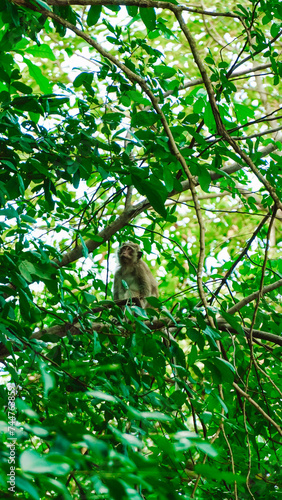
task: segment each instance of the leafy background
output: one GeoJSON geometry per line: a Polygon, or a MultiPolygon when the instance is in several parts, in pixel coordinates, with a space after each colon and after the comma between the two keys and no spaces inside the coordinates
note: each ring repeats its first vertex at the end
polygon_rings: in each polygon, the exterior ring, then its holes
{"type": "Polygon", "coordinates": [[[0,1],[0,161],[0,260],[1,452],[0,490],[5,498],[158,499],[190,498],[235,499],[277,499],[281,497],[281,321],[281,142],[281,4],[278,0],[266,1],[221,2],[208,0],[192,5],[173,2],[125,0],[33,0],[0,1]],[[132,299],[123,309],[111,299],[117,245],[128,240],[138,242],[159,284],[160,299],[149,299],[151,307],[144,311],[132,299]],[[7,482],[11,464],[11,426],[15,432],[16,488],[7,482]],[[12,383],[16,396],[14,405],[8,383],[12,383]]]}

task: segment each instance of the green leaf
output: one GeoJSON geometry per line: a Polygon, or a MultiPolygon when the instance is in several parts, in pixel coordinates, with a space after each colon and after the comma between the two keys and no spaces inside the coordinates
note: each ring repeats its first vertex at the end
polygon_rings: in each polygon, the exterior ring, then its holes
{"type": "Polygon", "coordinates": [[[209,130],[210,133],[215,133],[217,128],[216,125],[216,124],[212,110],[210,103],[208,102],[205,108],[204,119],[204,121],[209,130]]]}
{"type": "Polygon", "coordinates": [[[83,292],[83,296],[85,299],[88,305],[89,304],[90,304],[97,301],[97,300],[96,296],[91,294],[87,292],[83,292]]]}
{"type": "Polygon", "coordinates": [[[30,321],[30,316],[31,308],[32,304],[29,297],[25,291],[21,290],[19,290],[20,308],[20,312],[22,316],[25,320],[30,321]]]}
{"type": "Polygon", "coordinates": [[[213,328],[208,325],[207,325],[205,329],[204,330],[204,334],[208,336],[211,339],[212,343],[217,350],[218,350],[217,344],[216,341],[217,340],[221,339],[221,335],[213,328]]]}
{"type": "Polygon", "coordinates": [[[160,66],[154,66],[153,69],[156,76],[160,76],[164,78],[169,78],[173,77],[176,73],[176,70],[173,68],[168,66],[162,65],[160,66]]]}
{"type": "Polygon", "coordinates": [[[41,69],[30,61],[28,59],[24,58],[24,62],[27,64],[29,71],[31,77],[34,78],[40,89],[44,94],[48,94],[52,92],[52,87],[50,83],[49,82],[48,78],[43,75],[41,69]]]}
{"type": "Polygon", "coordinates": [[[205,58],[205,62],[210,65],[214,65],[215,63],[212,57],[208,56],[205,58]]]}
{"type": "Polygon", "coordinates": [[[12,84],[12,88],[13,87],[20,92],[26,94],[31,94],[32,92],[32,88],[23,83],[18,81],[14,81],[12,84]]]}
{"type": "Polygon", "coordinates": [[[244,336],[245,336],[244,330],[238,321],[235,317],[229,314],[222,310],[220,312],[222,316],[236,331],[244,336]]]}
{"type": "Polygon", "coordinates": [[[38,491],[33,485],[31,482],[17,474],[16,477],[16,488],[18,488],[24,492],[24,494],[28,494],[29,496],[35,500],[40,500],[41,496],[42,495],[39,495],[38,491]]]}
{"type": "Polygon", "coordinates": [[[219,62],[218,67],[220,68],[227,69],[229,67],[229,63],[224,61],[220,61],[222,62],[219,62]]]}
{"type": "Polygon", "coordinates": [[[243,124],[247,123],[247,122],[249,118],[253,118],[255,117],[254,110],[248,106],[235,102],[234,105],[236,113],[236,115],[239,121],[243,124]]]}
{"type": "Polygon", "coordinates": [[[108,112],[110,113],[106,113],[103,117],[103,121],[106,123],[109,123],[118,124],[121,122],[124,117],[124,115],[123,113],[113,112],[108,112]]]}
{"type": "Polygon", "coordinates": [[[3,209],[0,210],[0,216],[1,216],[7,217],[7,219],[11,219],[14,218],[19,219],[19,216],[17,210],[12,206],[8,206],[7,208],[3,209]]]}
{"type": "Polygon", "coordinates": [[[131,91],[127,91],[126,95],[133,101],[139,104],[144,104],[142,105],[147,106],[151,104],[151,101],[143,96],[141,93],[136,90],[129,90],[131,91]]]}
{"type": "Polygon", "coordinates": [[[233,366],[227,361],[221,358],[215,358],[215,363],[217,367],[221,372],[224,380],[229,381],[227,382],[232,383],[234,380],[235,370],[233,366]]]}
{"type": "Polygon", "coordinates": [[[271,36],[274,38],[278,35],[281,29],[281,23],[277,24],[278,23],[272,23],[270,30],[271,36]]]}
{"type": "Polygon", "coordinates": [[[94,437],[90,434],[84,434],[83,437],[84,444],[91,449],[91,450],[95,455],[100,457],[104,459],[108,456],[109,452],[109,450],[107,444],[101,440],[98,439],[94,437]]]}
{"type": "Polygon", "coordinates": [[[33,281],[31,274],[35,274],[35,270],[34,265],[30,262],[26,260],[23,260],[19,265],[19,270],[21,274],[25,279],[26,281],[31,282],[33,281]]]}
{"type": "Polygon", "coordinates": [[[80,171],[78,168],[77,170],[74,174],[72,180],[73,185],[76,190],[79,186],[80,182],[80,171]]]}
{"type": "Polygon", "coordinates": [[[209,373],[212,379],[215,384],[219,384],[223,382],[223,378],[220,370],[211,362],[207,360],[204,363],[204,364],[208,374],[209,373]]]}
{"type": "Polygon", "coordinates": [[[49,454],[41,456],[36,451],[31,449],[32,450],[26,450],[21,453],[19,461],[21,468],[24,472],[29,472],[33,474],[51,474],[57,476],[65,475],[70,472],[71,468],[69,464],[64,462],[65,459],[66,458],[58,454],[49,454]]]}
{"type": "Polygon", "coordinates": [[[118,401],[117,398],[109,394],[105,393],[101,391],[91,390],[92,391],[88,391],[87,393],[89,396],[99,400],[112,402],[116,403],[118,401]]]}
{"type": "Polygon", "coordinates": [[[235,481],[240,484],[243,484],[245,480],[246,479],[242,476],[234,474],[231,472],[223,472],[218,469],[210,464],[197,464],[195,467],[195,471],[203,476],[203,477],[212,479],[213,480],[216,478],[221,481],[222,480],[226,482],[227,484],[231,484],[232,485],[235,481]]]}
{"type": "Polygon", "coordinates": [[[10,170],[11,168],[11,170],[16,172],[17,170],[13,163],[7,160],[3,160],[2,158],[1,163],[2,164],[3,164],[9,167],[10,170]]]}
{"type": "Polygon", "coordinates": [[[138,317],[142,319],[147,320],[149,319],[147,313],[140,307],[134,305],[130,307],[130,312],[134,314],[134,316],[138,317]]]}
{"type": "Polygon", "coordinates": [[[69,98],[67,97],[51,97],[53,98],[48,98],[49,112],[50,113],[60,113],[60,109],[59,108],[65,104],[69,103],[69,98]]]}
{"type": "Polygon", "coordinates": [[[68,489],[65,485],[64,482],[64,478],[63,478],[59,481],[60,480],[54,478],[45,476],[46,488],[47,490],[47,488],[53,491],[54,490],[61,494],[62,495],[58,495],[58,498],[61,498],[65,500],[72,500],[73,497],[70,494],[68,489]]]}
{"type": "MultiPolygon", "coordinates": [[[[199,183],[201,187],[205,192],[209,192],[209,188],[211,181],[210,173],[209,172],[205,166],[198,163],[196,162],[194,158],[188,158],[187,162],[193,175],[198,176],[199,183]]],[[[189,153],[188,150],[187,153],[189,153]]]]}
{"type": "Polygon", "coordinates": [[[48,279],[50,281],[51,279],[52,283],[55,283],[55,271],[53,267],[54,266],[49,265],[41,266],[43,265],[34,264],[35,272],[35,276],[42,279],[46,284],[46,285],[50,286],[51,285],[47,283],[48,279]]]}
{"type": "Polygon", "coordinates": [[[0,67],[0,81],[5,82],[8,84],[10,84],[10,78],[8,74],[4,71],[2,67],[0,67]]]}
{"type": "Polygon", "coordinates": [[[148,111],[142,111],[133,115],[131,122],[133,127],[141,126],[144,127],[150,127],[157,122],[160,118],[158,114],[154,112],[148,111]]]}
{"type": "Polygon", "coordinates": [[[23,214],[21,216],[21,220],[22,220],[28,223],[32,223],[33,224],[37,222],[35,219],[27,215],[23,214]]]}
{"type": "Polygon", "coordinates": [[[46,58],[52,61],[53,61],[57,60],[52,50],[49,45],[42,43],[44,44],[42,44],[38,46],[37,45],[32,47],[26,48],[24,52],[29,53],[36,57],[41,58],[46,58]]]}
{"type": "Polygon", "coordinates": [[[165,199],[166,201],[167,192],[165,188],[162,184],[158,179],[151,180],[149,181],[141,179],[135,175],[132,175],[132,180],[134,185],[139,192],[147,197],[153,207],[162,217],[167,218],[167,211],[164,205],[165,199]]]}
{"type": "Polygon", "coordinates": [[[37,425],[35,425],[23,424],[23,428],[29,433],[42,438],[46,438],[49,434],[49,431],[45,428],[41,426],[37,425]]]}
{"type": "Polygon", "coordinates": [[[171,321],[175,323],[176,324],[177,324],[175,319],[171,313],[167,308],[163,306],[161,310],[164,315],[171,319],[171,321]]]}
{"type": "Polygon", "coordinates": [[[168,167],[167,166],[164,170],[164,180],[166,188],[168,192],[172,191],[174,186],[174,180],[175,178],[172,173],[168,167]]]}
{"type": "Polygon", "coordinates": [[[145,25],[148,31],[151,31],[155,29],[156,27],[156,16],[154,8],[146,8],[140,7],[139,10],[141,18],[145,25]]]}
{"type": "Polygon", "coordinates": [[[108,4],[110,5],[104,5],[105,7],[106,8],[113,12],[119,12],[121,7],[118,5],[112,5],[108,4]]]}
{"type": "Polygon", "coordinates": [[[52,12],[52,8],[45,2],[42,0],[35,0],[35,2],[45,9],[51,12],[52,12]]]}
{"type": "Polygon", "coordinates": [[[44,396],[47,398],[49,391],[53,389],[55,386],[55,379],[53,375],[50,371],[50,368],[45,363],[41,362],[40,363],[40,369],[43,381],[44,387],[44,396]]]}
{"type": "Polygon", "coordinates": [[[12,102],[12,106],[17,109],[28,111],[37,112],[43,116],[44,114],[44,110],[43,108],[35,97],[28,96],[22,97],[15,97],[12,102]]]}
{"type": "Polygon", "coordinates": [[[162,304],[161,300],[155,297],[151,296],[152,297],[147,297],[147,301],[152,307],[158,309],[156,308],[160,308],[162,304]]]}
{"type": "Polygon", "coordinates": [[[150,420],[156,420],[162,422],[168,422],[172,421],[172,417],[169,416],[157,411],[147,412],[143,411],[142,413],[141,411],[141,416],[143,419],[150,420]]]}
{"type": "Polygon", "coordinates": [[[91,84],[93,80],[93,73],[86,72],[82,72],[77,76],[73,82],[73,86],[76,88],[79,87],[85,83],[85,82],[91,85],[91,84]]]}
{"type": "Polygon", "coordinates": [[[204,191],[208,193],[211,181],[211,177],[209,172],[202,164],[198,169],[198,177],[199,183],[201,187],[203,190],[204,191]]]}
{"type": "Polygon", "coordinates": [[[51,191],[51,183],[50,179],[44,179],[44,181],[43,185],[46,202],[47,202],[51,210],[54,208],[54,202],[52,198],[51,191]]]}
{"type": "Polygon", "coordinates": [[[16,404],[18,411],[23,413],[29,417],[31,419],[39,419],[39,415],[31,408],[31,406],[26,403],[26,402],[19,398],[16,399],[16,404]]]}
{"type": "Polygon", "coordinates": [[[126,281],[122,279],[121,282],[122,286],[124,290],[129,290],[129,287],[126,281]]]}
{"type": "MultiPolygon", "coordinates": [[[[205,147],[207,146],[206,140],[205,139],[202,135],[197,132],[191,127],[187,127],[187,131],[194,137],[199,144],[205,147]]],[[[190,152],[191,154],[191,149],[190,152]]]]}
{"type": "Polygon", "coordinates": [[[173,403],[175,405],[179,408],[181,408],[182,405],[187,403],[187,395],[180,390],[176,390],[171,396],[170,399],[173,403]]]}
{"type": "Polygon", "coordinates": [[[88,12],[87,19],[87,25],[90,27],[96,24],[98,21],[100,17],[102,9],[102,6],[100,5],[92,5],[89,10],[88,12]]]}
{"type": "Polygon", "coordinates": [[[111,431],[120,442],[131,447],[143,448],[143,444],[141,440],[131,434],[124,433],[120,431],[111,425],[108,426],[111,431]]]}
{"type": "Polygon", "coordinates": [[[218,453],[212,444],[205,442],[197,442],[197,443],[196,447],[204,453],[211,457],[215,457],[219,454],[218,453]]]}
{"type": "Polygon", "coordinates": [[[129,15],[129,16],[134,17],[137,15],[138,11],[138,6],[126,6],[127,11],[129,15]]]}
{"type": "Polygon", "coordinates": [[[83,235],[79,235],[80,241],[81,241],[82,249],[83,256],[86,258],[88,257],[88,249],[86,245],[82,236],[83,235]]]}

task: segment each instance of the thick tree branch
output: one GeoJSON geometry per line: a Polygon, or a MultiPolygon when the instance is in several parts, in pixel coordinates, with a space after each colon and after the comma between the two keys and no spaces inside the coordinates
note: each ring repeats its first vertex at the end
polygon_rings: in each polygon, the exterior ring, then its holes
{"type": "MultiPolygon", "coordinates": [[[[144,80],[122,63],[114,56],[103,48],[101,45],[88,35],[66,20],[46,9],[41,9],[42,13],[72,31],[94,48],[104,57],[109,60],[119,68],[128,78],[133,83],[137,83],[150,99],[153,107],[160,118],[169,142],[170,149],[172,153],[177,159],[181,165],[188,179],[199,224],[200,230],[200,254],[198,263],[197,280],[200,297],[209,317],[207,309],[207,303],[202,282],[202,275],[205,252],[205,230],[200,205],[198,200],[193,177],[184,158],[178,149],[172,133],[162,110],[158,103],[158,100],[153,93],[144,80]]],[[[78,258],[82,249],[79,245],[58,263],[60,267],[78,258]],[[68,257],[71,260],[67,261],[68,257]]],[[[119,217],[120,227],[115,223],[106,228],[102,237],[105,242],[109,237],[107,233],[114,234],[108,229],[114,225],[118,228],[114,232],[123,227],[122,218],[119,217]]],[[[89,251],[91,251],[98,246],[95,241],[88,242],[85,243],[89,251]]],[[[128,220],[128,212],[124,212],[124,218],[128,220]]]]}
{"type": "MultiPolygon", "coordinates": [[[[114,5],[121,6],[119,5],[130,6],[136,6],[144,8],[158,8],[172,10],[172,5],[170,2],[151,0],[48,0],[45,2],[49,5],[63,6],[66,5],[79,5],[83,6],[100,5],[114,5]]],[[[218,12],[209,11],[201,9],[194,7],[189,7],[181,5],[177,6],[177,10],[200,14],[208,16],[217,17],[226,17],[238,19],[239,18],[238,14],[233,14],[229,12],[222,13],[218,12]]],[[[23,3],[24,0],[16,0],[17,4],[23,3]]]]}
{"type": "MultiPolygon", "coordinates": [[[[85,329],[83,329],[80,323],[77,321],[72,324],[67,322],[34,332],[29,339],[29,344],[34,340],[38,340],[43,339],[47,342],[53,342],[53,338],[59,339],[65,337],[69,334],[74,335],[80,335],[85,333],[85,329]]],[[[113,327],[112,323],[108,324],[100,323],[95,323],[93,322],[88,330],[91,333],[95,332],[112,337],[118,336],[121,337],[128,337],[129,332],[118,325],[116,325],[116,332],[113,332],[113,327]]],[[[180,328],[184,325],[178,325],[167,318],[164,319],[144,322],[147,328],[153,331],[160,331],[160,335],[166,340],[169,336],[167,331],[163,332],[161,330],[165,327],[166,331],[169,328],[180,328]]],[[[0,359],[4,359],[10,355],[10,352],[3,343],[0,343],[0,359]]],[[[14,347],[14,352],[22,350],[17,347],[14,347]]],[[[175,340],[172,336],[170,340],[175,340]]],[[[134,331],[134,324],[133,329],[134,331]]]]}
{"type": "MultiPolygon", "coordinates": [[[[227,312],[229,314],[234,314],[244,307],[246,305],[259,297],[260,291],[257,291],[246,297],[236,304],[230,308],[227,312]]],[[[282,279],[273,283],[262,288],[261,292],[261,296],[262,296],[278,288],[282,287],[282,279]]]]}
{"type": "MultiPolygon", "coordinates": [[[[82,328],[80,323],[78,321],[73,324],[67,323],[60,324],[34,332],[28,341],[44,339],[47,342],[53,342],[53,338],[58,339],[66,337],[69,333],[72,335],[80,335],[86,332],[82,328]]],[[[168,332],[162,332],[162,328],[169,329],[183,328],[183,325],[178,325],[167,318],[162,318],[151,321],[145,321],[144,323],[149,330],[153,331],[160,331],[160,335],[167,340],[168,332]]],[[[96,323],[92,323],[90,331],[91,333],[94,331],[110,337],[119,336],[121,337],[131,335],[116,324],[117,331],[113,332],[112,324],[96,323]]],[[[282,346],[282,337],[268,332],[257,330],[253,330],[253,337],[259,339],[274,343],[274,344],[282,346]]],[[[218,329],[222,331],[226,331],[234,333],[238,335],[238,332],[233,328],[223,319],[219,318],[217,322],[218,329]]],[[[10,355],[9,351],[2,343],[0,351],[0,359],[4,359],[10,355]]],[[[104,304],[103,306],[95,308],[95,311],[100,311],[105,308],[104,304]]],[[[249,333],[249,328],[243,328],[247,336],[249,333]]],[[[15,352],[19,350],[18,348],[14,348],[15,352]]]]}
{"type": "MultiPolygon", "coordinates": [[[[114,221],[98,233],[99,241],[95,241],[90,239],[85,242],[86,247],[87,246],[89,253],[91,253],[103,243],[107,241],[117,232],[124,227],[135,217],[144,211],[145,209],[151,207],[149,202],[146,198],[145,200],[133,206],[131,206],[126,210],[114,221]]],[[[82,245],[77,245],[76,247],[64,255],[61,261],[54,261],[58,267],[63,267],[77,260],[83,256],[82,245]]]]}
{"type": "MultiPolygon", "coordinates": [[[[253,333],[253,338],[259,339],[274,343],[274,344],[282,346],[282,336],[276,335],[269,332],[254,329],[252,335],[253,333]]],[[[219,318],[217,322],[218,330],[223,331],[230,332],[235,334],[238,335],[238,331],[230,325],[223,319],[219,318]]],[[[250,335],[250,329],[245,327],[242,327],[242,328],[246,334],[247,337],[251,336],[250,335]]]]}
{"type": "MultiPolygon", "coordinates": [[[[144,200],[130,207],[125,211],[112,223],[96,235],[100,238],[100,241],[87,240],[85,243],[88,249],[89,253],[91,253],[98,248],[102,244],[109,240],[115,233],[124,227],[133,219],[139,215],[147,209],[151,207],[151,205],[148,199],[144,199],[144,200]]],[[[56,263],[59,267],[63,267],[79,259],[83,256],[82,245],[78,245],[73,249],[64,255],[61,261],[56,261],[56,263]]],[[[235,162],[230,165],[222,168],[222,174],[221,174],[210,171],[211,179],[214,181],[224,177],[224,173],[230,175],[245,167],[240,164],[235,162]]],[[[186,191],[190,189],[190,180],[186,180],[181,183],[182,189],[179,191],[174,190],[168,194],[168,198],[186,191]]],[[[278,147],[274,144],[270,144],[260,150],[261,157],[267,156],[278,147]]],[[[196,178],[195,180],[195,185],[199,184],[196,178]]]]}
{"type": "MultiPolygon", "coordinates": [[[[191,183],[192,177],[185,161],[183,157],[178,150],[175,143],[172,135],[161,110],[155,97],[147,86],[143,79],[131,71],[121,63],[113,56],[107,52],[96,42],[89,36],[74,26],[70,23],[51,12],[44,10],[44,14],[52,18],[66,27],[72,30],[100,52],[102,55],[110,60],[115,64],[134,82],[138,83],[148,95],[151,100],[154,107],[158,114],[160,114],[164,127],[171,144],[173,152],[182,165],[188,177],[188,181],[183,181],[181,192],[189,189],[193,190],[192,195],[194,200],[196,193],[194,188],[198,184],[196,179],[191,183]]],[[[150,202],[146,199],[139,204],[130,207],[110,225],[101,231],[98,235],[101,239],[99,242],[91,240],[86,241],[86,245],[90,253],[92,252],[102,244],[110,239],[112,235],[128,224],[128,222],[148,208],[150,207],[150,202]]],[[[64,255],[61,261],[56,263],[60,268],[81,258],[83,254],[81,245],[77,245],[74,249],[64,255]]],[[[223,168],[221,171],[230,174],[244,167],[236,162],[233,165],[223,168]]],[[[261,150],[261,156],[268,154],[277,148],[275,144],[271,144],[261,150]]],[[[211,172],[211,177],[213,181],[223,176],[218,173],[211,172]]],[[[177,11],[177,5],[169,4],[170,9],[177,11]]],[[[206,71],[202,81],[208,81],[206,71]]],[[[197,204],[197,213],[200,214],[200,206],[197,204]]],[[[173,191],[167,196],[172,196],[177,193],[173,191]]],[[[210,92],[212,92],[212,88],[210,84],[210,92]]]]}

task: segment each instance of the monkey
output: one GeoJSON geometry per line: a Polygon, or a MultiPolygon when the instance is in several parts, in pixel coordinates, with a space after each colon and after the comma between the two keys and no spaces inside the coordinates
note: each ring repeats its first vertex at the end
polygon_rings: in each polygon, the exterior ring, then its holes
{"type": "Polygon", "coordinates": [[[139,245],[131,242],[126,242],[121,245],[118,252],[118,258],[120,265],[114,276],[114,288],[113,292],[114,300],[123,299],[128,299],[134,297],[138,297],[143,308],[147,307],[147,302],[144,297],[153,296],[158,297],[158,285],[149,268],[145,262],[141,260],[143,253],[140,249],[139,245]],[[127,287],[123,285],[123,281],[127,283],[127,287]]]}

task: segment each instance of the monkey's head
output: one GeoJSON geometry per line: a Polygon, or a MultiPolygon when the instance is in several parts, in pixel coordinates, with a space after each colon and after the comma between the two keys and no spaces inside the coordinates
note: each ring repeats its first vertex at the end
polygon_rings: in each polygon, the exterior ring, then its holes
{"type": "Polygon", "coordinates": [[[143,253],[140,249],[139,245],[131,242],[125,242],[127,243],[123,243],[119,249],[118,253],[118,257],[121,265],[130,265],[135,263],[142,257],[143,253]]]}

